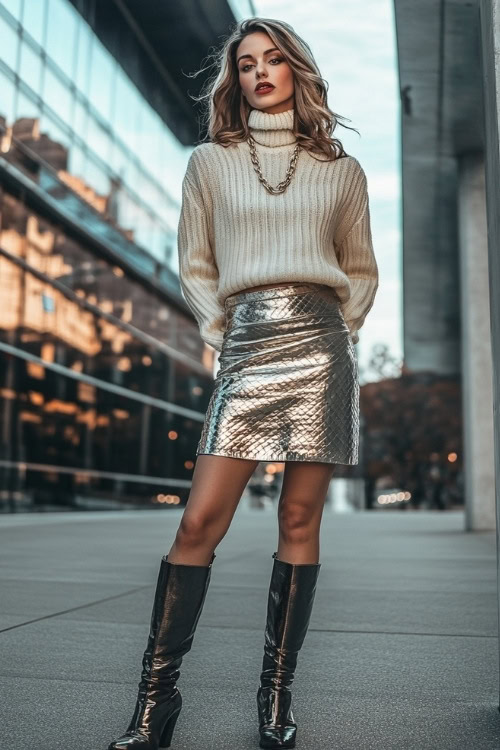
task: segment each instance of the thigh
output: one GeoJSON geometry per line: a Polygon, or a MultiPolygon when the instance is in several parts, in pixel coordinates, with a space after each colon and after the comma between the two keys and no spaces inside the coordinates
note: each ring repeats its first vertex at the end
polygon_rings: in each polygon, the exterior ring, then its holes
{"type": "Polygon", "coordinates": [[[191,519],[207,523],[216,523],[223,527],[229,526],[245,488],[259,461],[207,454],[199,454],[196,460],[190,493],[183,515],[183,519],[187,520],[191,519]]]}
{"type": "Polygon", "coordinates": [[[279,512],[283,512],[293,506],[299,506],[312,521],[321,519],[328,487],[334,472],[335,464],[323,462],[305,461],[286,461],[282,486],[279,501],[279,512]]]}

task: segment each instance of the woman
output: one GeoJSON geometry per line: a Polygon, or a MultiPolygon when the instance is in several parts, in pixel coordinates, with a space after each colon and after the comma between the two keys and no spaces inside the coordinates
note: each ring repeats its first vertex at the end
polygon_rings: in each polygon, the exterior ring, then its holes
{"type": "Polygon", "coordinates": [[[291,707],[291,688],[299,651],[307,631],[319,572],[319,530],[325,498],[335,463],[358,463],[359,417],[359,387],[355,343],[378,286],[378,271],[372,246],[366,176],[357,159],[344,153],[341,143],[329,135],[337,121],[326,105],[326,89],[308,46],[287,23],[253,17],[240,22],[222,48],[218,76],[209,89],[211,141],[194,147],[186,171],[178,236],[180,279],[184,295],[199,324],[201,338],[220,352],[219,369],[200,438],[190,494],[173,545],[161,563],[135,713],[124,736],[109,745],[109,750],[169,747],[182,700],[176,684],[183,655],[190,649],[208,587],[215,549],[227,531],[243,491],[259,460],[286,462],[279,506],[279,540],[270,581],[262,672],[256,696],[261,748],[294,747],[297,727],[291,707]]]}

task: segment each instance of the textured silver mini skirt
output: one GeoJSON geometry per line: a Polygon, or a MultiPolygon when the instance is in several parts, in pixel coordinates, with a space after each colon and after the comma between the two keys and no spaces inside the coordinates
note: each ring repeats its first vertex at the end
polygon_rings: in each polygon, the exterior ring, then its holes
{"type": "Polygon", "coordinates": [[[209,454],[266,461],[314,461],[357,465],[359,440],[359,386],[357,357],[335,290],[322,284],[311,282],[291,282],[280,287],[240,292],[225,299],[226,324],[213,391],[208,406],[196,454],[209,454]]]}

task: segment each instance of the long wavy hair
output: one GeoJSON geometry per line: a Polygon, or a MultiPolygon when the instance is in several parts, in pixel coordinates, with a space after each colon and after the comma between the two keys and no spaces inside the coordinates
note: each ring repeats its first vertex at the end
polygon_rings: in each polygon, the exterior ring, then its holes
{"type": "MultiPolygon", "coordinates": [[[[278,20],[252,16],[236,23],[229,36],[223,43],[208,59],[214,58],[208,67],[214,67],[216,72],[209,76],[199,96],[191,97],[204,105],[202,115],[209,139],[225,147],[246,140],[251,133],[247,122],[251,108],[242,92],[236,60],[236,51],[243,38],[257,31],[266,32],[284,56],[293,72],[294,82],[294,134],[301,147],[311,153],[323,153],[330,162],[347,155],[340,140],[331,136],[337,124],[359,133],[356,128],[351,128],[338,121],[347,119],[333,112],[327,105],[328,82],[323,79],[308,44],[300,37],[288,23],[278,20]]],[[[193,76],[199,75],[206,67],[195,72],[193,76]]]]}

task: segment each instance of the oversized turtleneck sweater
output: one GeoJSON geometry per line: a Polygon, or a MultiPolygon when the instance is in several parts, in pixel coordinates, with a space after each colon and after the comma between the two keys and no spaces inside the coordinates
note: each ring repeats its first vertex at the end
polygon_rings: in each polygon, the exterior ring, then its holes
{"type": "MultiPolygon", "coordinates": [[[[295,173],[284,193],[270,194],[260,182],[251,160],[248,141],[244,141],[227,147],[211,142],[198,144],[190,155],[182,185],[182,201],[178,229],[179,278],[184,297],[198,324],[201,338],[220,352],[226,324],[224,302],[227,296],[249,287],[291,281],[311,281],[328,285],[336,290],[353,343],[359,342],[358,333],[373,303],[378,284],[378,269],[373,250],[366,174],[357,159],[350,155],[330,162],[315,153],[313,158],[304,148],[299,150],[295,173]]],[[[249,113],[248,125],[254,140],[263,175],[273,187],[284,179],[297,140],[293,131],[294,109],[279,113],[268,113],[253,108],[249,113]]]]}

